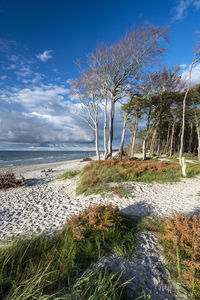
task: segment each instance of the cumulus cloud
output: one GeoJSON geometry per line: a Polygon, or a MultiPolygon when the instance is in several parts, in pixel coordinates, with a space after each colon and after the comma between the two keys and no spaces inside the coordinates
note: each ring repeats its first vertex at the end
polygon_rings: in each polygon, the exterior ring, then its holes
{"type": "MultiPolygon", "coordinates": [[[[70,91],[65,86],[50,84],[46,85],[42,84],[40,85],[22,89],[18,88],[13,88],[9,90],[3,90],[0,95],[0,143],[19,143],[37,145],[43,144],[44,145],[60,144],[65,143],[70,144],[75,143],[79,144],[84,143],[94,147],[94,133],[89,127],[87,123],[79,117],[77,113],[81,113],[81,107],[80,103],[74,100],[72,101],[69,96],[70,91]]],[[[116,103],[115,125],[114,132],[114,137],[115,141],[114,145],[119,143],[122,127],[122,120],[120,112],[120,104],[116,103]]],[[[103,137],[103,110],[100,109],[100,131],[99,133],[102,145],[103,137]]]]}
{"type": "Polygon", "coordinates": [[[31,88],[19,89],[12,91],[5,91],[1,94],[0,99],[1,107],[0,112],[1,128],[0,140],[5,142],[20,143],[41,143],[84,142],[93,141],[93,134],[83,122],[78,117],[74,112],[76,108],[76,104],[71,103],[66,97],[69,91],[64,87],[50,84],[48,85],[38,86],[31,88]]]}
{"type": "Polygon", "coordinates": [[[177,3],[177,5],[172,9],[173,15],[173,21],[177,21],[185,18],[187,14],[189,8],[192,7],[196,10],[199,10],[200,8],[200,0],[178,0],[177,3]]]}
{"type": "MultiPolygon", "coordinates": [[[[191,77],[191,85],[195,85],[200,83],[200,63],[198,64],[197,64],[193,67],[191,77]]],[[[182,77],[184,80],[188,80],[189,74],[190,64],[189,66],[185,65],[185,67],[181,69],[183,70],[182,73],[182,77]]]]}
{"type": "Polygon", "coordinates": [[[52,58],[54,56],[50,55],[53,53],[53,50],[46,50],[42,53],[40,53],[37,55],[36,56],[40,61],[45,62],[52,58]]]}

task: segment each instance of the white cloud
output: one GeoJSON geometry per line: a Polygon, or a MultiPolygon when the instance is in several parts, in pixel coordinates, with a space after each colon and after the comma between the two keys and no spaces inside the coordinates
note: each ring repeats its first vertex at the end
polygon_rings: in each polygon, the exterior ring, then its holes
{"type": "MultiPolygon", "coordinates": [[[[198,64],[197,64],[193,67],[191,77],[191,85],[199,84],[200,82],[200,63],[198,64]]],[[[187,68],[186,66],[184,71],[183,69],[182,76],[184,80],[188,80],[189,72],[189,70],[190,66],[187,66],[187,68]]]]}
{"type": "Polygon", "coordinates": [[[32,75],[32,71],[29,65],[25,66],[24,66],[19,69],[20,70],[15,72],[17,76],[18,79],[24,78],[28,77],[32,75]]]}
{"type": "Polygon", "coordinates": [[[200,8],[200,0],[178,0],[177,3],[177,5],[172,9],[173,15],[173,21],[177,21],[185,18],[187,14],[189,8],[192,7],[196,10],[199,10],[200,8]]]}
{"type": "Polygon", "coordinates": [[[40,61],[45,62],[52,58],[53,56],[50,54],[53,53],[53,50],[45,50],[44,52],[37,55],[36,56],[40,61]]]}
{"type": "MultiPolygon", "coordinates": [[[[78,102],[70,100],[69,95],[70,91],[65,86],[49,84],[47,85],[42,84],[40,85],[22,89],[18,88],[13,88],[9,90],[2,90],[0,97],[0,113],[1,129],[0,142],[20,143],[39,144],[43,144],[54,143],[58,144],[65,143],[85,143],[87,144],[94,140],[94,132],[89,128],[88,124],[81,119],[75,112],[81,112],[81,104],[78,102]]],[[[120,112],[120,104],[116,103],[115,123],[114,132],[114,140],[117,145],[121,136],[122,120],[120,112]]],[[[100,131],[99,133],[101,141],[103,137],[103,112],[100,108],[100,131]]]]}
{"type": "Polygon", "coordinates": [[[93,133],[83,121],[74,113],[76,109],[77,104],[73,104],[70,100],[65,99],[70,91],[63,86],[59,86],[50,84],[48,85],[36,86],[32,88],[21,89],[17,89],[3,92],[0,97],[0,109],[1,131],[0,141],[16,143],[45,143],[88,142],[88,139],[93,141],[93,133]]]}
{"type": "Polygon", "coordinates": [[[0,77],[1,80],[5,80],[7,77],[8,76],[4,75],[0,77]]]}

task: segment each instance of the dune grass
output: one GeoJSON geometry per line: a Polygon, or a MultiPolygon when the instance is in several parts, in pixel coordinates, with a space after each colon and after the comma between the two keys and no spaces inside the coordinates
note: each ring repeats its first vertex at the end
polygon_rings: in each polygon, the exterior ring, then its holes
{"type": "MultiPolygon", "coordinates": [[[[92,194],[102,194],[106,192],[112,192],[117,193],[122,187],[122,185],[119,185],[118,190],[113,188],[109,183],[119,183],[127,181],[134,181],[150,183],[155,182],[159,182],[161,183],[178,181],[182,176],[181,168],[178,163],[169,162],[165,161],[151,160],[144,161],[134,160],[129,160],[121,161],[114,159],[106,161],[99,161],[93,162],[89,164],[81,171],[80,176],[79,182],[76,190],[77,194],[83,194],[87,195],[92,194]]],[[[193,177],[200,173],[200,164],[189,164],[187,168],[187,177],[193,177]]],[[[126,193],[126,188],[123,186],[124,190],[121,194],[123,197],[123,192],[126,193]]]]}
{"type": "Polygon", "coordinates": [[[61,180],[63,180],[70,179],[74,177],[80,173],[80,170],[68,170],[56,179],[61,180]]]}
{"type": "MultiPolygon", "coordinates": [[[[82,273],[94,262],[106,255],[113,253],[121,256],[133,251],[135,243],[134,233],[136,228],[130,220],[118,211],[116,207],[100,205],[102,206],[91,207],[79,215],[71,218],[63,229],[56,234],[48,238],[42,235],[28,238],[16,238],[11,243],[0,248],[0,299],[10,300],[39,299],[75,299],[75,295],[77,291],[84,296],[80,299],[88,299],[88,293],[92,295],[88,289],[88,285],[81,285],[79,280],[82,273]],[[61,298],[67,295],[68,298],[61,298]]],[[[102,270],[102,273],[97,272],[97,286],[91,286],[96,297],[90,299],[129,299],[121,297],[125,293],[123,284],[119,279],[119,274],[112,274],[106,270],[102,270]],[[102,298],[106,290],[108,297],[102,298]]],[[[86,281],[90,282],[88,274],[86,281]]]]}

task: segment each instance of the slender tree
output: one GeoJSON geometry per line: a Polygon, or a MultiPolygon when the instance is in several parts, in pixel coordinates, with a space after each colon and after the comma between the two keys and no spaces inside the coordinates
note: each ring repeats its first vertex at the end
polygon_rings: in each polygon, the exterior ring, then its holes
{"type": "Polygon", "coordinates": [[[200,61],[200,48],[199,44],[198,44],[194,52],[194,54],[192,62],[190,66],[188,77],[188,85],[186,90],[185,93],[183,100],[182,111],[182,120],[181,137],[180,144],[179,159],[179,163],[182,167],[182,162],[183,146],[184,142],[185,124],[185,119],[186,105],[186,101],[189,91],[190,91],[191,81],[192,70],[196,63],[200,61]]]}
{"type": "Polygon", "coordinates": [[[102,97],[100,87],[99,87],[97,79],[95,75],[92,71],[84,71],[79,78],[79,79],[73,81],[72,84],[72,95],[73,93],[81,104],[82,113],[77,114],[89,125],[89,127],[94,131],[95,135],[95,138],[96,156],[98,160],[100,159],[99,146],[99,105],[102,97]]]}

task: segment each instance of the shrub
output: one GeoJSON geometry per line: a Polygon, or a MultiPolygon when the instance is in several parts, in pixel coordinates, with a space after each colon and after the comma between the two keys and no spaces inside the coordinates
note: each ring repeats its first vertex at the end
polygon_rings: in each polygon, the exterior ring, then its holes
{"type": "Polygon", "coordinates": [[[120,228],[125,228],[125,227],[124,223],[125,219],[124,215],[119,211],[118,207],[110,205],[102,205],[90,206],[83,212],[76,216],[76,215],[71,217],[67,222],[67,226],[72,228],[74,235],[77,240],[80,240],[84,238],[84,231],[85,233],[88,229],[90,230],[94,230],[107,231],[112,227],[116,226],[114,227],[120,226],[120,228]]]}
{"type": "Polygon", "coordinates": [[[163,222],[164,226],[164,230],[159,233],[157,233],[160,240],[165,249],[167,257],[170,263],[171,270],[173,275],[187,286],[190,290],[194,299],[200,299],[200,215],[191,217],[182,215],[177,215],[172,218],[165,219],[163,222]]]}

